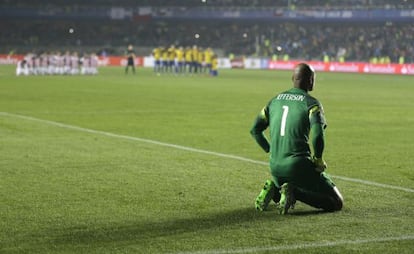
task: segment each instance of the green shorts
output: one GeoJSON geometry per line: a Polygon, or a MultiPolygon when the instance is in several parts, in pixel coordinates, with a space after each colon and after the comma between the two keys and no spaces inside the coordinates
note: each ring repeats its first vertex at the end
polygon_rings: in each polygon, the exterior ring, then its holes
{"type": "Polygon", "coordinates": [[[326,193],[332,190],[335,185],[328,175],[324,172],[320,173],[315,170],[315,166],[313,162],[307,157],[298,157],[294,158],[290,158],[271,166],[271,173],[274,179],[276,186],[279,187],[284,183],[288,182],[299,188],[310,191],[322,193],[326,193]]]}

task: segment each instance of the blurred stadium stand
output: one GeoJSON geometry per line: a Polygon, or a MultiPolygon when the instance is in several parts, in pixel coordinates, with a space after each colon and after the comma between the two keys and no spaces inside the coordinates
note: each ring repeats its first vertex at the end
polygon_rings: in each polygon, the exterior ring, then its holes
{"type": "Polygon", "coordinates": [[[388,58],[392,62],[399,62],[403,56],[405,62],[414,62],[414,0],[387,1],[383,0],[354,0],[344,1],[322,0],[195,0],[116,0],[57,0],[45,2],[40,0],[2,0],[0,9],[0,53],[17,52],[62,50],[92,51],[108,54],[123,54],[126,45],[133,44],[140,55],[149,55],[153,47],[173,44],[187,46],[195,44],[204,47],[209,46],[224,55],[263,56],[271,58],[282,58],[288,55],[291,59],[322,60],[327,57],[338,60],[367,61],[373,58],[388,58]]]}

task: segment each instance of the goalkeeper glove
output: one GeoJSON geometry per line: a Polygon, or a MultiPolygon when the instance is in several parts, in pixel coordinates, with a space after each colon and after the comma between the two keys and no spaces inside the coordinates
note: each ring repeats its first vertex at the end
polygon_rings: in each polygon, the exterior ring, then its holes
{"type": "Polygon", "coordinates": [[[321,158],[318,158],[314,157],[313,156],[312,161],[315,165],[316,166],[315,170],[320,173],[322,173],[327,167],[327,165],[325,161],[321,158]]]}

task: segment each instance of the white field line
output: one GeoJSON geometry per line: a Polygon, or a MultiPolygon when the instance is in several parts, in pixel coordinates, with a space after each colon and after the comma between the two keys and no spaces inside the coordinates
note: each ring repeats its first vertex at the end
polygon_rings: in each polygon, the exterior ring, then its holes
{"type": "MultiPolygon", "coordinates": [[[[23,115],[16,114],[5,112],[0,112],[0,116],[3,116],[17,118],[41,123],[62,128],[83,132],[121,139],[140,142],[182,150],[198,153],[205,154],[247,162],[255,164],[264,165],[268,165],[268,163],[230,154],[226,154],[205,150],[189,147],[168,143],[158,141],[154,140],[141,138],[118,134],[102,131],[85,128],[47,120],[37,118],[23,115]]],[[[414,189],[406,188],[398,186],[391,185],[374,182],[360,179],[332,175],[332,177],[345,181],[353,182],[368,185],[374,186],[382,188],[398,190],[406,192],[414,193],[414,189]]]]}
{"type": "Polygon", "coordinates": [[[275,246],[261,247],[256,247],[235,249],[209,250],[204,251],[186,252],[177,252],[173,254],[237,254],[254,253],[274,251],[292,250],[307,249],[311,248],[332,247],[343,245],[354,245],[374,243],[382,242],[397,241],[407,241],[414,240],[414,235],[404,235],[406,236],[377,238],[349,240],[333,241],[320,242],[304,244],[296,244],[275,246]]]}

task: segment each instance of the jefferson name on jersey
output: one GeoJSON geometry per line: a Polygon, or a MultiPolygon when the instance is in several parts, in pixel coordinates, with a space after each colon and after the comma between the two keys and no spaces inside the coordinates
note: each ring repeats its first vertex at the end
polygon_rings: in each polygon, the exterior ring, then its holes
{"type": "Polygon", "coordinates": [[[302,101],[306,98],[305,97],[304,95],[294,94],[289,94],[281,93],[283,94],[279,94],[276,99],[279,100],[296,101],[302,101]]]}

